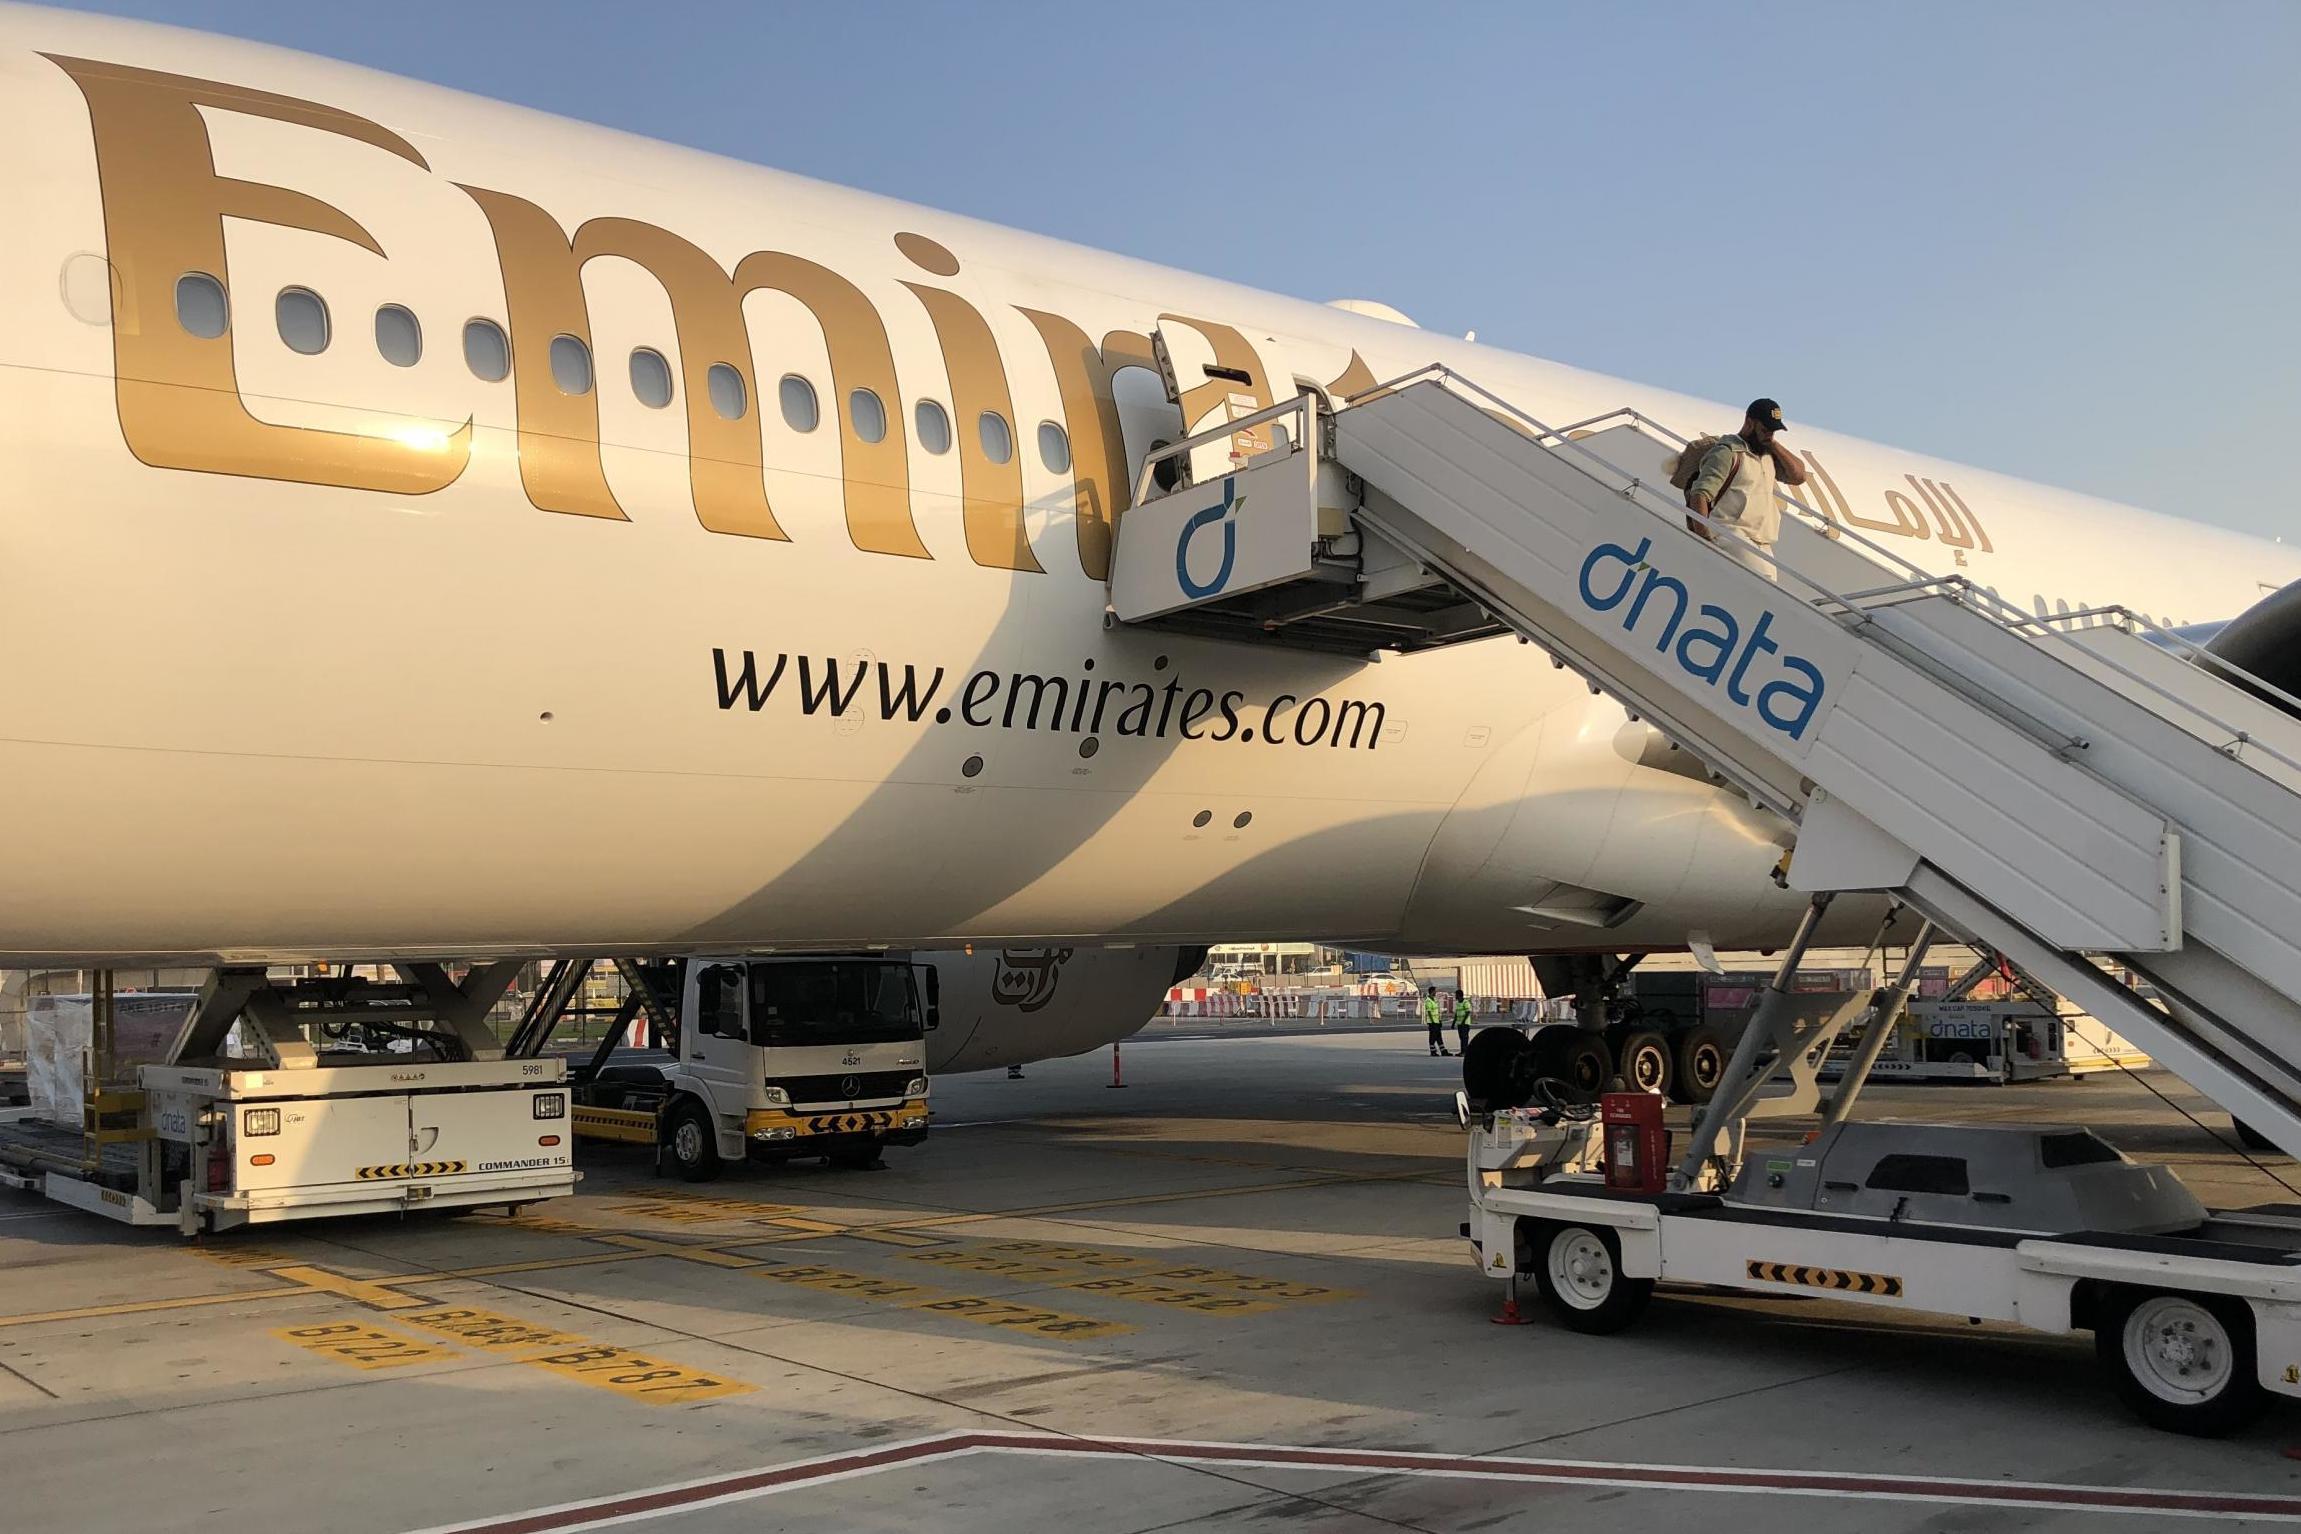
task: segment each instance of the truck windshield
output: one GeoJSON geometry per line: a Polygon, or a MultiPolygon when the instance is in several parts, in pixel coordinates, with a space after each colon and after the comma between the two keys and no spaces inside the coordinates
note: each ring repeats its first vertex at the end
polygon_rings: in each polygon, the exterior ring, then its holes
{"type": "Polygon", "coordinates": [[[804,962],[754,963],[750,970],[752,1043],[767,1046],[876,1042],[916,1039],[923,1033],[911,967],[907,964],[869,961],[804,962]]]}

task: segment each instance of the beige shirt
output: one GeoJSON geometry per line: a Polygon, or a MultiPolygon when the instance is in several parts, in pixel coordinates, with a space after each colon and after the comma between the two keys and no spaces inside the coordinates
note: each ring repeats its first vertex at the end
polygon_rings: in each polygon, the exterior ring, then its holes
{"type": "Polygon", "coordinates": [[[1778,540],[1782,512],[1776,492],[1777,476],[1773,456],[1751,451],[1736,434],[1722,438],[1707,452],[1693,482],[1692,490],[1713,495],[1712,515],[1757,544],[1770,546],[1778,540]],[[1733,474],[1731,487],[1719,493],[1737,456],[1740,460],[1739,471],[1733,474]]]}

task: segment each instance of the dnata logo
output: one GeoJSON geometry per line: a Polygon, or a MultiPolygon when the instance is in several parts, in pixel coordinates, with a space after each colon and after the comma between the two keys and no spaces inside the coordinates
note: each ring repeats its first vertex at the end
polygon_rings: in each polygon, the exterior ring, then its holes
{"type": "Polygon", "coordinates": [[[1801,657],[1781,653],[1779,644],[1769,636],[1775,615],[1769,610],[1761,614],[1745,636],[1735,614],[1709,603],[1698,606],[1696,624],[1685,623],[1690,600],[1686,585],[1649,565],[1650,536],[1633,549],[1610,543],[1595,547],[1581,566],[1578,594],[1592,611],[1610,613],[1628,603],[1621,623],[1625,632],[1639,633],[1651,602],[1656,616],[1656,652],[1673,653],[1684,672],[1713,687],[1723,686],[1726,696],[1739,707],[1752,707],[1766,725],[1796,740],[1803,736],[1823,696],[1825,681],[1817,667],[1801,657]],[[1763,681],[1753,696],[1747,686],[1759,656],[1772,657],[1772,679],[1763,681]],[[1608,593],[1597,589],[1596,581],[1609,578],[1617,565],[1621,576],[1608,593]]]}
{"type": "Polygon", "coordinates": [[[1185,595],[1195,600],[1215,595],[1224,588],[1232,574],[1236,555],[1236,527],[1231,515],[1243,507],[1244,501],[1235,494],[1235,475],[1224,478],[1220,502],[1193,514],[1185,523],[1179,535],[1176,556],[1177,581],[1185,595]],[[1210,580],[1203,583],[1195,580],[1191,572],[1191,553],[1194,541],[1202,530],[1220,523],[1221,541],[1219,561],[1210,580]]]}

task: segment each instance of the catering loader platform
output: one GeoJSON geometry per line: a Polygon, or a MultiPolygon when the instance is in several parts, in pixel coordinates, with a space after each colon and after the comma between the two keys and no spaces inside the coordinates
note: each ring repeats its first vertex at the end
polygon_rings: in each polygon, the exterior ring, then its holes
{"type": "Polygon", "coordinates": [[[576,1180],[564,1063],[556,1059],[508,1059],[485,1020],[520,966],[516,961],[479,967],[459,981],[437,965],[410,965],[396,984],[337,978],[276,981],[257,968],[217,970],[159,1061],[109,1069],[110,977],[98,971],[93,1033],[76,1127],[29,1107],[0,1111],[0,1183],[130,1224],[169,1226],[188,1236],[251,1224],[430,1208],[517,1207],[573,1192],[576,1180]],[[385,1047],[332,1047],[357,1037],[385,1047]]]}

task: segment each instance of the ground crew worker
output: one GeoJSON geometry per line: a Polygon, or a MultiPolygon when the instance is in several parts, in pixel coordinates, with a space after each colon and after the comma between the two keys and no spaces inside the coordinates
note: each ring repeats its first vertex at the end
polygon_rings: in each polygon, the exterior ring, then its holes
{"type": "Polygon", "coordinates": [[[1445,1016],[1436,985],[1428,986],[1422,1002],[1422,1012],[1427,1028],[1429,1052],[1433,1057],[1444,1057],[1450,1053],[1444,1048],[1443,1033],[1443,1020],[1445,1016]]]}
{"type": "Polygon", "coordinates": [[[1468,1048],[1470,1023],[1472,1018],[1472,1007],[1465,993],[1457,992],[1453,1017],[1459,1050],[1465,1054],[1468,1048]]]}
{"type": "Polygon", "coordinates": [[[1689,529],[1716,544],[1739,564],[1770,580],[1776,578],[1771,553],[1779,534],[1781,516],[1776,485],[1802,486],[1808,477],[1804,467],[1775,437],[1786,428],[1778,403],[1764,396],[1750,403],[1739,433],[1719,438],[1707,451],[1686,491],[1689,529]],[[1716,526],[1731,528],[1740,538],[1719,538],[1716,526]]]}

